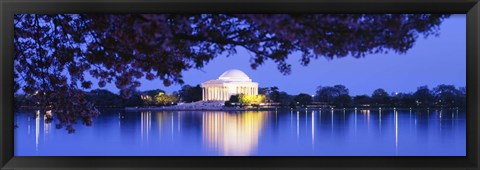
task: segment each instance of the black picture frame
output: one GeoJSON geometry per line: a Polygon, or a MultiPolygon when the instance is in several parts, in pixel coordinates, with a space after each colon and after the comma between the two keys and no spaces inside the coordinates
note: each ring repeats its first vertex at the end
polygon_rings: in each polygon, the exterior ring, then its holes
{"type": "Polygon", "coordinates": [[[300,169],[360,168],[364,169],[379,168],[385,169],[410,168],[420,168],[475,169],[479,168],[479,108],[479,89],[480,27],[480,2],[476,0],[1,0],[0,5],[1,18],[0,23],[0,53],[0,127],[0,168],[5,169],[168,169],[300,169]],[[14,157],[13,91],[13,15],[17,13],[55,14],[60,13],[204,13],[451,13],[467,15],[467,54],[467,116],[467,156],[463,157],[320,157],[188,157],[184,156],[168,157],[14,157]]]}

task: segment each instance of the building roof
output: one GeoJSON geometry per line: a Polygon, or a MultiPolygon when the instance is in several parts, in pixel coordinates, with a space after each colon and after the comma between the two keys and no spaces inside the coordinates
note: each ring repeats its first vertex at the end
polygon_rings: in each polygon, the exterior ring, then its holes
{"type": "Polygon", "coordinates": [[[226,71],[222,74],[219,76],[218,80],[229,81],[249,82],[253,81],[242,71],[237,69],[231,69],[226,71]]]}

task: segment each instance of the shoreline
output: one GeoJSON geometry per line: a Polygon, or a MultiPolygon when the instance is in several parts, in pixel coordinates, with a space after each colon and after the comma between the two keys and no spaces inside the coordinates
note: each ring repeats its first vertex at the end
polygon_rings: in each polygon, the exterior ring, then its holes
{"type": "Polygon", "coordinates": [[[165,107],[150,107],[146,108],[142,107],[125,107],[124,110],[127,111],[267,111],[288,110],[299,111],[318,110],[329,111],[334,110],[332,111],[363,110],[417,110],[465,110],[461,108],[354,108],[356,107],[348,108],[286,108],[282,107],[274,108],[244,108],[224,107],[220,107],[198,108],[187,108],[165,107]]]}
{"type": "MultiPolygon", "coordinates": [[[[291,108],[287,107],[265,108],[251,108],[229,107],[220,106],[198,107],[187,107],[165,106],[157,106],[153,107],[99,107],[99,109],[118,109],[128,111],[276,111],[280,110],[303,111],[314,110],[329,111],[336,111],[367,110],[374,110],[372,111],[387,110],[389,111],[394,110],[427,110],[425,111],[432,110],[467,110],[464,108],[426,108],[402,107],[398,108],[390,107],[380,108],[374,107],[376,108],[368,107],[356,107],[336,108],[332,108],[322,107],[324,108],[316,107],[307,107],[291,108]]],[[[34,107],[20,108],[18,110],[36,110],[41,109],[34,107]]]]}

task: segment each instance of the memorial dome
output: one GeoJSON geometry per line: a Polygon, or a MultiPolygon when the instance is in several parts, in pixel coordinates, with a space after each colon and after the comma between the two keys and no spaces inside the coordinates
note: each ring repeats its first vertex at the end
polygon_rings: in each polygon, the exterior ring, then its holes
{"type": "Polygon", "coordinates": [[[240,81],[244,82],[246,81],[250,82],[252,81],[243,71],[236,69],[226,70],[223,74],[222,73],[218,79],[220,80],[229,81],[240,81]]]}

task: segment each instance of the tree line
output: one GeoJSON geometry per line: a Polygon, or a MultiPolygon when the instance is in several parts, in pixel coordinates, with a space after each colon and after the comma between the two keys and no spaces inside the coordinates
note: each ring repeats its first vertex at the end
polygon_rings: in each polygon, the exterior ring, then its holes
{"type": "MultiPolygon", "coordinates": [[[[461,87],[457,88],[452,85],[441,84],[431,89],[427,86],[419,86],[415,92],[406,93],[400,92],[395,92],[389,93],[381,88],[374,90],[371,95],[359,95],[353,96],[349,94],[349,89],[343,85],[325,86],[318,86],[314,95],[303,93],[296,95],[292,95],[280,90],[277,86],[259,88],[258,95],[254,96],[242,94],[231,96],[230,100],[224,104],[231,107],[233,103],[238,103],[243,106],[251,105],[256,106],[262,103],[273,103],[280,107],[305,107],[311,105],[315,105],[323,107],[335,107],[339,108],[358,107],[410,107],[417,108],[440,107],[454,107],[465,108],[466,104],[466,87],[461,87]]],[[[180,102],[194,102],[202,100],[202,89],[199,84],[195,86],[187,85],[183,85],[181,89],[168,95],[164,90],[159,89],[144,91],[135,91],[130,98],[123,98],[120,93],[117,94],[104,89],[96,89],[85,92],[86,100],[93,103],[97,107],[134,107],[165,106],[174,105],[180,102]]],[[[21,106],[36,106],[36,96],[33,95],[15,94],[16,105],[21,106]]]]}
{"type": "MultiPolygon", "coordinates": [[[[187,85],[183,85],[181,89],[170,94],[167,94],[164,90],[158,89],[143,91],[134,91],[129,98],[122,97],[121,93],[115,93],[105,89],[96,89],[89,91],[85,91],[83,92],[85,96],[86,100],[92,103],[97,107],[132,107],[163,106],[167,106],[176,104],[179,102],[191,102],[200,101],[202,98],[202,90],[200,85],[193,86],[187,85]]],[[[18,107],[23,106],[40,106],[40,103],[36,95],[16,94],[15,97],[15,103],[18,107]]]]}
{"type": "Polygon", "coordinates": [[[293,107],[313,105],[328,107],[409,107],[418,108],[441,107],[453,107],[466,108],[466,87],[460,87],[457,88],[453,85],[449,85],[441,84],[431,89],[427,86],[419,86],[416,91],[407,93],[401,92],[395,92],[389,93],[382,88],[379,88],[373,91],[371,95],[359,95],[353,96],[349,94],[349,89],[343,85],[325,86],[318,86],[314,95],[310,95],[305,93],[301,93],[297,95],[290,95],[284,91],[279,91],[278,87],[260,88],[258,93],[267,96],[267,101],[277,103],[281,106],[286,106],[293,107]]]}

